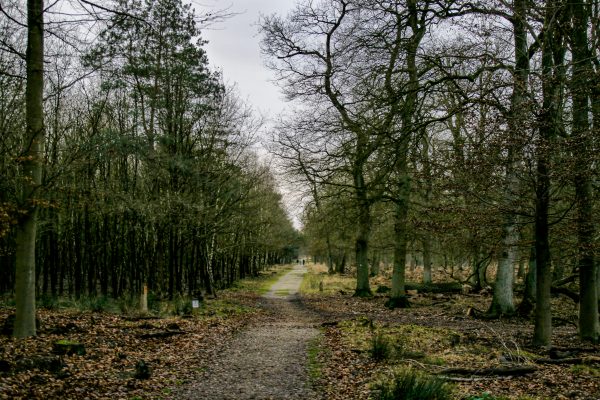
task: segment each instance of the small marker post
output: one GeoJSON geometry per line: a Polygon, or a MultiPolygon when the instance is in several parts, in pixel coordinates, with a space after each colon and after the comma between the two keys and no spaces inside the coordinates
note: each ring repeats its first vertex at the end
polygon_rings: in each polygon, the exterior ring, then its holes
{"type": "Polygon", "coordinates": [[[148,311],[148,300],[147,302],[148,289],[147,284],[144,284],[143,288],[143,292],[142,292],[140,304],[141,312],[143,313],[147,313],[148,311]]]}

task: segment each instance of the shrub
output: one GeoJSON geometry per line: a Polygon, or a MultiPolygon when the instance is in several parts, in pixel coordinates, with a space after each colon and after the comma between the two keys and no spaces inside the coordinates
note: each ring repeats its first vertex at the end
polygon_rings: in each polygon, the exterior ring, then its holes
{"type": "Polygon", "coordinates": [[[39,307],[48,310],[58,310],[59,308],[59,301],[57,297],[55,296],[45,294],[41,296],[40,297],[38,301],[39,307]]]}
{"type": "Polygon", "coordinates": [[[382,400],[445,400],[451,398],[452,391],[452,387],[442,380],[419,372],[411,369],[396,373],[391,380],[387,380],[376,383],[373,387],[373,399],[382,400]]]}
{"type": "Polygon", "coordinates": [[[107,297],[103,296],[86,297],[82,296],[81,298],[74,301],[74,306],[80,310],[83,311],[102,312],[109,311],[111,306],[110,301],[107,297]]]}
{"type": "Polygon", "coordinates": [[[93,297],[88,300],[89,309],[93,312],[103,312],[108,311],[110,307],[110,303],[109,299],[105,296],[95,296],[97,297],[93,297]]]}
{"type": "Polygon", "coordinates": [[[118,303],[119,310],[121,314],[126,315],[135,314],[139,309],[139,301],[136,297],[125,295],[119,298],[118,303]]]}
{"type": "Polygon", "coordinates": [[[180,295],[178,295],[172,300],[173,308],[173,313],[178,316],[191,315],[193,310],[191,300],[180,295]]]}
{"type": "Polygon", "coordinates": [[[369,352],[372,358],[377,361],[382,361],[387,359],[391,357],[392,351],[392,346],[389,340],[383,333],[379,332],[373,332],[371,340],[369,352]]]}
{"type": "Polygon", "coordinates": [[[147,302],[148,300],[148,307],[149,311],[155,314],[156,314],[160,313],[161,309],[161,300],[160,296],[159,296],[153,292],[149,292],[148,295],[147,302]]]}

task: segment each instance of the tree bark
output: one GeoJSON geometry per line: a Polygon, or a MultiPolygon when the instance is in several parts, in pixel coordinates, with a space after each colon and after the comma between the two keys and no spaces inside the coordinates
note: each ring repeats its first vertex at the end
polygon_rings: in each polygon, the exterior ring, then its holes
{"type": "Polygon", "coordinates": [[[371,229],[371,213],[369,200],[362,173],[362,168],[357,168],[354,174],[354,178],[358,211],[357,236],[356,234],[355,246],[357,270],[357,285],[354,295],[358,297],[370,297],[372,294],[369,283],[368,248],[369,240],[371,229]]]}
{"type": "Polygon", "coordinates": [[[535,322],[533,341],[533,345],[544,346],[550,345],[552,332],[551,317],[551,306],[550,301],[552,278],[549,239],[549,229],[548,216],[550,200],[550,173],[549,166],[552,141],[556,135],[560,116],[560,100],[561,94],[560,83],[555,75],[557,68],[561,66],[564,55],[564,46],[560,38],[554,36],[555,27],[554,14],[559,3],[555,0],[548,0],[547,5],[544,26],[546,32],[542,46],[542,62],[543,108],[540,120],[539,139],[537,154],[535,227],[536,285],[535,293],[536,297],[535,322]]]}
{"type": "Polygon", "coordinates": [[[593,219],[592,179],[590,175],[591,165],[590,150],[593,145],[591,138],[589,118],[590,109],[589,104],[590,97],[589,84],[593,74],[590,57],[587,32],[589,19],[584,1],[569,2],[573,12],[572,44],[573,66],[572,84],[573,96],[573,134],[576,149],[573,153],[575,157],[575,196],[577,215],[577,230],[579,258],[578,262],[580,278],[579,334],[582,340],[588,340],[594,342],[600,341],[600,325],[598,319],[598,304],[596,264],[594,252],[594,243],[595,229],[593,219]]]}
{"type": "Polygon", "coordinates": [[[401,110],[401,123],[400,136],[397,140],[397,164],[396,168],[397,190],[395,202],[395,226],[394,261],[390,299],[387,304],[388,307],[405,307],[409,306],[405,291],[405,276],[407,245],[407,221],[411,189],[408,167],[408,160],[409,144],[415,134],[414,120],[417,108],[417,96],[419,89],[419,79],[416,61],[417,51],[425,31],[424,21],[419,19],[419,11],[416,0],[408,0],[407,4],[408,12],[408,24],[411,28],[412,34],[406,45],[406,68],[408,75],[407,92],[401,110]]]}
{"type": "Polygon", "coordinates": [[[533,246],[531,246],[527,272],[525,276],[525,286],[522,300],[517,308],[517,312],[522,316],[527,317],[534,309],[536,294],[536,252],[535,239],[533,246]]]}
{"type": "Polygon", "coordinates": [[[423,275],[423,283],[427,285],[432,283],[432,270],[431,247],[431,239],[428,235],[421,240],[423,249],[423,262],[424,266],[423,275]]]}
{"type": "Polygon", "coordinates": [[[26,135],[24,139],[24,146],[22,168],[23,184],[19,206],[27,211],[19,222],[16,237],[16,284],[15,288],[16,316],[13,337],[22,338],[36,335],[35,314],[35,245],[37,226],[37,216],[38,212],[34,197],[36,191],[41,184],[44,134],[43,91],[44,80],[43,57],[44,52],[43,39],[44,34],[43,11],[43,0],[27,0],[27,25],[28,36],[26,54],[27,81],[26,88],[26,135]]]}
{"type": "MultiPolygon", "coordinates": [[[[519,164],[520,144],[519,138],[523,136],[521,130],[526,119],[525,110],[529,73],[529,64],[526,23],[527,7],[527,0],[514,0],[513,4],[514,8],[513,30],[515,53],[515,70],[513,80],[513,89],[509,122],[508,152],[509,157],[506,175],[506,184],[504,196],[508,207],[513,207],[516,203],[520,182],[517,169],[519,164]]],[[[509,211],[505,216],[502,238],[503,249],[499,260],[492,302],[488,313],[494,315],[512,315],[515,311],[513,296],[514,264],[518,256],[518,246],[519,236],[517,215],[509,211]]]]}
{"type": "MultiPolygon", "coordinates": [[[[425,190],[424,199],[426,206],[430,206],[432,197],[433,187],[433,178],[431,168],[431,164],[429,156],[429,139],[425,131],[422,134],[423,152],[422,150],[423,173],[425,180],[425,190]]],[[[432,283],[432,265],[431,252],[432,240],[429,232],[425,232],[421,239],[423,251],[423,283],[427,285],[432,283]]]]}
{"type": "MultiPolygon", "coordinates": [[[[400,181],[399,188],[395,202],[395,218],[394,233],[395,237],[394,244],[394,260],[392,276],[392,286],[389,300],[386,305],[391,308],[400,307],[408,307],[409,305],[406,295],[405,286],[405,281],[407,246],[407,237],[406,233],[407,227],[408,205],[410,194],[410,181],[408,175],[408,171],[404,171],[402,180],[400,181]]],[[[404,161],[405,166],[407,161],[404,161]]]]}
{"type": "Polygon", "coordinates": [[[375,277],[379,275],[380,271],[380,254],[378,250],[376,250],[372,252],[372,259],[370,272],[370,276],[375,277]]]}

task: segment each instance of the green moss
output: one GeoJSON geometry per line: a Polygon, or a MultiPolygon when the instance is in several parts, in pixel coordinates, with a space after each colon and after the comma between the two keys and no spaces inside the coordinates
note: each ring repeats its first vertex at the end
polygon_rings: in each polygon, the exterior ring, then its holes
{"type": "Polygon", "coordinates": [[[53,350],[56,354],[67,355],[77,354],[78,355],[85,355],[86,353],[85,347],[83,344],[73,341],[64,339],[54,342],[53,346],[53,350]]]}
{"type": "Polygon", "coordinates": [[[424,359],[424,363],[427,364],[441,366],[446,365],[446,360],[440,357],[430,357],[426,356],[424,359]]]}
{"type": "Polygon", "coordinates": [[[59,345],[68,346],[75,345],[79,345],[79,343],[77,342],[65,339],[62,339],[55,342],[59,345]]]}
{"type": "Polygon", "coordinates": [[[322,365],[319,358],[320,355],[323,350],[320,345],[321,341],[321,335],[320,335],[310,341],[309,341],[307,349],[308,363],[308,371],[310,380],[314,387],[322,377],[322,365]]]}
{"type": "Polygon", "coordinates": [[[570,369],[572,373],[577,374],[582,374],[600,377],[600,369],[596,368],[586,365],[573,365],[570,369]]]}

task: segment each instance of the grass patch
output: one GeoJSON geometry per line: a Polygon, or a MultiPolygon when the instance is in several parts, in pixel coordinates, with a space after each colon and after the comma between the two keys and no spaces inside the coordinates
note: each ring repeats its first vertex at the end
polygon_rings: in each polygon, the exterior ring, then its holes
{"type": "Polygon", "coordinates": [[[371,343],[370,347],[369,352],[371,356],[374,360],[379,361],[387,360],[393,353],[393,349],[390,341],[388,337],[381,332],[377,331],[372,333],[371,343]]]}
{"type": "Polygon", "coordinates": [[[234,283],[230,290],[237,291],[248,291],[263,295],[270,291],[271,286],[279,280],[283,276],[293,269],[292,265],[275,266],[272,270],[262,272],[256,277],[251,277],[234,283]]]}
{"type": "Polygon", "coordinates": [[[206,300],[198,310],[196,314],[200,317],[227,317],[231,316],[244,314],[255,310],[251,307],[247,306],[232,301],[220,299],[216,299],[214,300],[206,300]]]}
{"type": "Polygon", "coordinates": [[[307,349],[308,365],[308,370],[310,381],[313,386],[317,386],[318,382],[322,377],[322,370],[323,366],[320,361],[319,356],[322,350],[320,345],[321,339],[321,335],[320,335],[310,341],[309,341],[307,349]]]}
{"type": "Polygon", "coordinates": [[[447,350],[458,333],[452,330],[444,328],[428,327],[416,325],[374,326],[372,322],[364,317],[353,320],[343,321],[338,325],[344,333],[349,347],[358,349],[368,353],[377,361],[382,361],[387,359],[398,361],[408,359],[417,359],[426,364],[443,365],[447,363],[446,358],[448,354],[447,350]]]}
{"type": "Polygon", "coordinates": [[[332,275],[328,274],[326,268],[323,268],[320,264],[307,266],[308,271],[304,276],[303,280],[300,287],[300,293],[305,295],[310,294],[321,294],[330,295],[339,293],[341,291],[349,293],[353,292],[356,286],[356,279],[353,277],[345,275],[334,274],[332,275]]]}
{"type": "MultiPolygon", "coordinates": [[[[161,300],[154,298],[149,303],[149,314],[160,318],[176,316],[194,316],[199,318],[214,317],[225,317],[238,315],[254,311],[254,308],[240,303],[232,299],[221,298],[213,299],[206,299],[200,303],[200,308],[193,309],[192,304],[192,297],[176,295],[173,300],[161,300]]],[[[138,296],[124,296],[118,299],[103,297],[82,298],[78,300],[64,298],[42,299],[45,305],[42,309],[55,311],[64,310],[76,310],[80,312],[104,312],[118,315],[133,316],[141,315],[139,300],[138,296]]]]}
{"type": "Polygon", "coordinates": [[[372,398],[378,400],[450,400],[452,397],[452,386],[440,379],[414,370],[410,368],[400,372],[395,372],[391,379],[381,380],[372,386],[373,394],[372,398]]]}
{"type": "Polygon", "coordinates": [[[575,374],[585,374],[597,377],[600,377],[600,369],[596,368],[586,365],[574,365],[569,369],[575,374]]]}
{"type": "MultiPolygon", "coordinates": [[[[78,299],[47,295],[42,295],[37,298],[36,302],[39,309],[54,311],[74,309],[83,312],[92,311],[134,316],[140,314],[140,297],[139,293],[125,295],[119,298],[113,298],[105,296],[83,296],[78,299]]],[[[277,282],[281,277],[293,269],[293,265],[276,266],[269,270],[260,272],[257,277],[250,277],[234,283],[227,291],[245,291],[262,295],[268,292],[273,284],[277,282]]],[[[172,300],[161,299],[151,291],[148,295],[148,302],[149,314],[157,316],[179,316],[197,314],[192,308],[191,297],[177,294],[172,300]]],[[[202,310],[199,315],[228,315],[242,313],[248,311],[246,307],[225,302],[207,300],[201,306],[202,310]]],[[[1,296],[0,301],[0,307],[9,308],[15,307],[15,302],[13,296],[1,296]]],[[[278,291],[278,295],[287,296],[290,291],[278,291]]]]}

